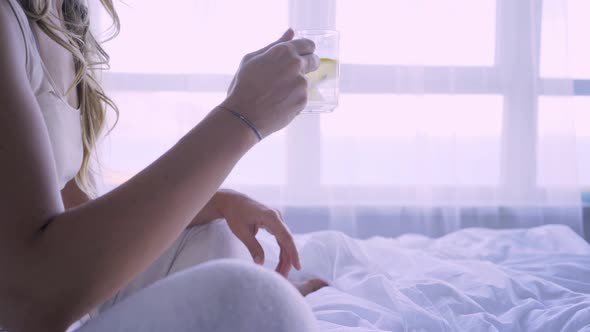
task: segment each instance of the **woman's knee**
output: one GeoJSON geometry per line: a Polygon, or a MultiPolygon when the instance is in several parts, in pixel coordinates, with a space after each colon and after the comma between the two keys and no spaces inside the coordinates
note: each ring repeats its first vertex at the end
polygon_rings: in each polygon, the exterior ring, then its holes
{"type": "Polygon", "coordinates": [[[267,332],[316,332],[317,328],[313,315],[303,298],[289,283],[277,274],[250,263],[233,260],[218,260],[176,274],[157,283],[126,299],[89,322],[81,331],[88,332],[109,331],[113,332],[126,331],[168,331],[183,332],[208,331],[215,332],[244,331],[267,332]]]}
{"type": "Polygon", "coordinates": [[[250,263],[233,260],[218,260],[178,274],[168,281],[163,281],[170,286],[168,298],[171,294],[188,297],[182,310],[191,317],[202,315],[200,319],[203,331],[258,331],[311,332],[316,330],[314,317],[309,307],[303,298],[292,285],[276,273],[250,263]],[[198,312],[192,311],[196,308],[202,308],[198,312]]]}

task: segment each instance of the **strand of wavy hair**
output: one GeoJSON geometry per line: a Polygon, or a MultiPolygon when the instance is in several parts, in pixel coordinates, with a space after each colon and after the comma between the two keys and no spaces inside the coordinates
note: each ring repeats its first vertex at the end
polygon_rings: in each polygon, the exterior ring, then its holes
{"type": "MultiPolygon", "coordinates": [[[[38,25],[40,29],[52,39],[71,53],[74,58],[76,74],[74,80],[65,93],[66,95],[76,88],[78,93],[80,104],[83,150],[83,159],[82,164],[75,178],[77,185],[90,197],[96,197],[95,171],[90,164],[96,149],[97,142],[105,126],[107,109],[112,109],[116,114],[117,121],[119,112],[115,103],[107,96],[102,88],[98,79],[98,72],[109,68],[109,56],[94,36],[90,30],[89,11],[87,3],[82,0],[64,0],[61,9],[61,17],[53,17],[49,11],[51,0],[18,0],[30,20],[38,25]]],[[[103,7],[112,20],[112,24],[109,30],[108,36],[104,41],[114,38],[120,32],[120,21],[113,4],[112,0],[100,0],[103,7]]]]}

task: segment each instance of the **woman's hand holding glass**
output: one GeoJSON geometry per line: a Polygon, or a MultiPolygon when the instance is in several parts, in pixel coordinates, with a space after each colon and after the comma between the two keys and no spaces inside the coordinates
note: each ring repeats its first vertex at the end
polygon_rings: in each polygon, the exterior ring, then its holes
{"type": "Polygon", "coordinates": [[[320,62],[318,56],[314,54],[315,45],[311,40],[305,39],[292,40],[294,33],[290,28],[280,39],[264,48],[245,56],[242,61],[228,92],[228,96],[221,106],[239,113],[255,125],[263,137],[267,136],[285,127],[302,111],[307,102],[307,81],[304,75],[317,69],[320,62]]]}

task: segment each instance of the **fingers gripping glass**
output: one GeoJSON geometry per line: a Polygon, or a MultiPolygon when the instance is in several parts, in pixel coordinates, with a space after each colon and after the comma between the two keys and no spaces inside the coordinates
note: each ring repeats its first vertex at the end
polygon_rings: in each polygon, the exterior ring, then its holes
{"type": "Polygon", "coordinates": [[[304,38],[312,40],[316,46],[315,54],[320,58],[320,64],[318,69],[305,75],[308,81],[308,102],[302,113],[313,113],[332,112],[338,105],[340,78],[339,51],[339,35],[338,31],[330,30],[300,30],[295,32],[295,38],[304,38]]]}

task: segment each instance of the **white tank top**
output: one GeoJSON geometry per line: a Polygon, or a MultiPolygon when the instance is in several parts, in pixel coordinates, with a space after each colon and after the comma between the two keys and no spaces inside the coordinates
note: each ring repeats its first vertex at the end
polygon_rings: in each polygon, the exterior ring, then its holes
{"type": "Polygon", "coordinates": [[[40,55],[34,35],[24,12],[16,0],[8,0],[16,16],[23,34],[26,47],[26,62],[27,72],[30,84],[41,110],[48,132],[56,168],[59,185],[59,189],[63,189],[67,182],[73,179],[81,167],[83,154],[81,116],[80,111],[71,107],[56,87],[40,55]]]}

